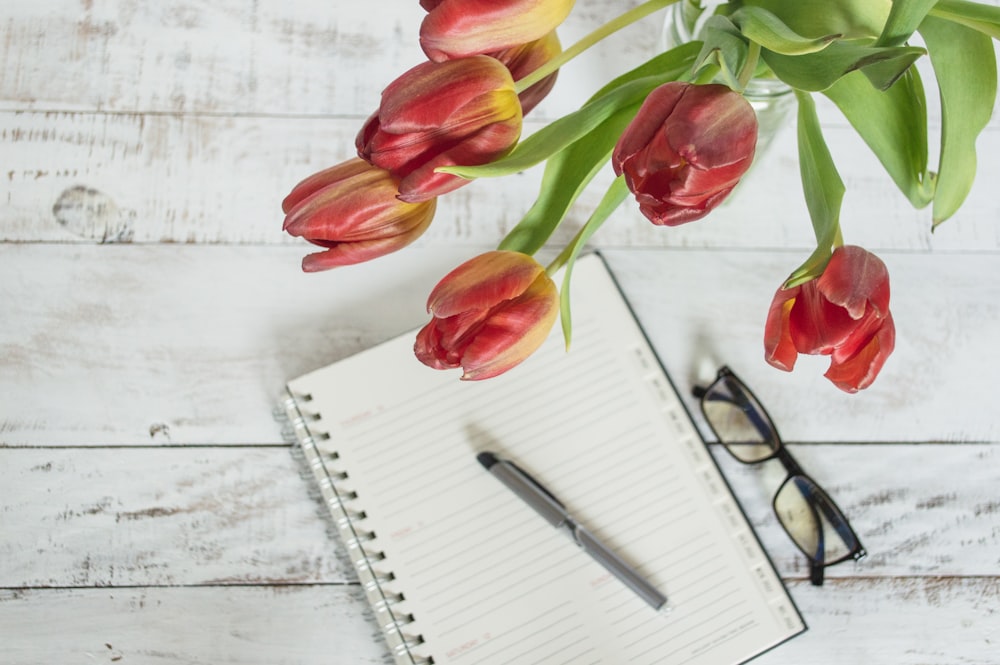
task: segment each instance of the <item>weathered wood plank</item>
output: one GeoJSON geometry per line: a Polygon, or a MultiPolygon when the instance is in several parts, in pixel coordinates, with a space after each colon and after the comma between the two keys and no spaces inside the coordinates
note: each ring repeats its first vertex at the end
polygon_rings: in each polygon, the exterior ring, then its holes
{"type": "MultiPolygon", "coordinates": [[[[444,273],[479,250],[475,246],[414,247],[372,263],[317,275],[301,275],[297,265],[305,247],[14,245],[0,245],[0,395],[0,445],[159,445],[167,443],[280,443],[279,430],[270,417],[274,401],[287,379],[343,357],[423,323],[425,294],[444,273]]],[[[731,252],[700,250],[607,251],[612,267],[681,391],[713,374],[718,364],[729,363],[760,393],[789,441],[998,441],[1000,424],[994,416],[991,377],[1000,374],[995,338],[1000,328],[1000,279],[996,254],[883,254],[893,279],[893,310],[898,330],[897,348],[876,384],[860,396],[842,394],[821,377],[826,364],[821,358],[805,358],[791,375],[772,369],[762,361],[762,325],[774,290],[803,256],[794,252],[731,252]]]]}
{"type": "Polygon", "coordinates": [[[339,560],[340,546],[326,526],[328,520],[299,461],[289,448],[163,448],[145,449],[2,449],[0,520],[0,587],[89,587],[341,582],[355,579],[350,563],[339,560]]]}
{"type": "Polygon", "coordinates": [[[0,590],[0,625],[3,635],[0,645],[0,660],[7,665],[36,665],[40,663],[137,663],[169,665],[285,665],[312,664],[375,665],[383,663],[386,649],[357,586],[334,586],[220,587],[182,588],[0,590]]]}
{"type": "MultiPolygon", "coordinates": [[[[281,447],[0,449],[0,588],[343,583],[356,579],[312,485],[293,449],[281,447]]],[[[909,576],[990,576],[1000,569],[1000,505],[995,490],[1000,482],[1000,448],[996,445],[925,445],[834,444],[793,446],[793,453],[845,510],[870,554],[865,561],[829,568],[829,578],[909,576]]],[[[781,479],[779,463],[752,469],[724,458],[722,468],[780,573],[787,578],[807,579],[805,561],[777,525],[769,502],[781,479]]]]}
{"type": "MultiPolygon", "coordinates": [[[[412,0],[380,0],[377,13],[364,3],[317,4],[309,0],[238,0],[147,3],[133,0],[42,0],[5,8],[3,22],[5,67],[0,72],[0,108],[15,110],[96,110],[121,112],[329,115],[367,116],[376,105],[381,89],[397,76],[426,58],[418,45],[419,24],[426,13],[412,0]]],[[[626,29],[577,59],[561,73],[560,94],[536,109],[539,116],[555,117],[569,111],[609,79],[654,55],[663,20],[652,16],[643,23],[626,29]]],[[[581,0],[559,32],[566,46],[623,11],[620,4],[611,0],[581,0]]]]}
{"type": "MultiPolygon", "coordinates": [[[[0,113],[0,148],[5,156],[0,178],[0,240],[23,242],[81,242],[288,243],[281,229],[280,201],[301,177],[354,155],[354,137],[361,124],[360,118],[308,118],[157,114],[25,113],[0,113]]],[[[849,187],[842,218],[846,240],[875,249],[934,251],[1000,249],[1000,204],[988,184],[1000,178],[1000,125],[990,127],[980,139],[981,159],[977,183],[961,212],[931,235],[929,210],[914,210],[852,130],[831,121],[826,132],[849,187]]],[[[702,221],[676,228],[653,227],[629,200],[597,235],[603,246],[658,247],[800,248],[807,255],[815,241],[800,188],[794,130],[783,130],[730,201],[702,221]]],[[[435,221],[423,238],[426,244],[462,243],[495,244],[521,219],[538,193],[541,166],[519,175],[476,182],[441,198],[435,221]]],[[[610,171],[600,175],[577,203],[555,241],[564,243],[586,220],[612,179],[610,171]]],[[[541,123],[530,121],[529,130],[537,129],[541,123]]]]}
{"type": "MultiPolygon", "coordinates": [[[[0,658],[9,665],[33,665],[37,663],[130,662],[170,665],[233,663],[244,665],[349,665],[382,663],[385,649],[368,619],[357,589],[334,586],[303,586],[295,587],[238,587],[0,591],[0,622],[6,637],[0,644],[0,658]]],[[[792,583],[791,590],[811,630],[754,661],[772,665],[809,663],[816,665],[865,662],[891,663],[901,665],[991,665],[996,662],[997,605],[1000,598],[1000,579],[990,578],[918,578],[837,580],[817,589],[805,583],[792,583]]]]}

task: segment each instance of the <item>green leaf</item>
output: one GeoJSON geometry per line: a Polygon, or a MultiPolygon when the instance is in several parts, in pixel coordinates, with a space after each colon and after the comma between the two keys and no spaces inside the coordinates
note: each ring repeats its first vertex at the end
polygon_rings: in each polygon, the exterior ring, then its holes
{"type": "Polygon", "coordinates": [[[568,348],[571,342],[572,324],[570,302],[570,285],[573,266],[578,255],[589,239],[628,196],[629,191],[623,177],[619,176],[615,179],[590,217],[571,242],[563,251],[557,261],[561,261],[565,266],[565,270],[560,291],[560,319],[566,347],[568,348]]]}
{"type": "Polygon", "coordinates": [[[652,90],[666,82],[675,80],[688,71],[701,45],[692,42],[663,53],[607,84],[578,110],[550,123],[522,141],[505,157],[484,165],[443,167],[437,170],[467,178],[506,176],[525,170],[545,160],[600,126],[604,121],[621,110],[641,103],[652,90]]]}
{"type": "Polygon", "coordinates": [[[768,10],[758,7],[744,6],[732,14],[731,19],[737,25],[744,36],[771,51],[785,55],[799,55],[821,51],[841,35],[832,34],[814,38],[803,37],[794,31],[777,16],[768,10]]]}
{"type": "Polygon", "coordinates": [[[927,51],[918,47],[879,47],[843,40],[831,44],[821,52],[794,56],[787,56],[767,50],[763,50],[763,58],[776,76],[794,88],[812,92],[825,90],[847,74],[856,70],[862,70],[877,88],[886,89],[899,78],[914,61],[927,51]]]}
{"type": "Polygon", "coordinates": [[[639,79],[655,76],[660,76],[667,80],[677,80],[685,74],[691,67],[701,49],[701,41],[691,41],[664,52],[658,54],[644,63],[612,80],[590,97],[588,103],[597,99],[629,82],[639,79]]]}
{"type": "Polygon", "coordinates": [[[986,5],[965,0],[939,0],[929,14],[932,16],[941,18],[964,25],[996,39],[1000,39],[1000,7],[986,5]]]}
{"type": "Polygon", "coordinates": [[[933,199],[933,180],[928,171],[928,150],[926,100],[919,73],[912,66],[899,80],[886,91],[877,91],[859,71],[845,76],[824,92],[838,107],[847,119],[876,155],[898,187],[915,207],[922,208],[933,199]]]}
{"type": "Polygon", "coordinates": [[[916,30],[930,9],[936,4],[938,0],[893,0],[888,18],[876,45],[881,46],[898,46],[904,44],[916,30]]]}
{"type": "Polygon", "coordinates": [[[817,248],[804,264],[791,274],[784,286],[790,288],[819,276],[832,253],[832,245],[840,236],[839,218],[845,187],[840,177],[821,131],[814,100],[808,93],[795,90],[798,103],[798,124],[797,131],[801,180],[817,243],[817,248]]]}
{"type": "Polygon", "coordinates": [[[890,3],[885,0],[837,0],[833,2],[829,0],[742,0],[739,4],[763,8],[773,13],[798,34],[811,37],[834,34],[842,35],[846,39],[864,39],[870,42],[877,38],[883,27],[890,9],[890,3]]]}
{"type": "Polygon", "coordinates": [[[945,20],[928,17],[920,26],[919,31],[928,47],[931,63],[940,89],[942,122],[941,150],[933,212],[934,227],[954,214],[965,200],[975,177],[977,163],[975,141],[990,119],[997,93],[997,67],[992,41],[988,36],[972,28],[945,20]]]}
{"type": "Polygon", "coordinates": [[[704,41],[693,68],[695,72],[708,68],[714,73],[716,68],[726,84],[734,88],[739,88],[736,73],[742,70],[748,55],[748,42],[733,22],[724,16],[716,15],[709,18],[702,31],[704,41]]]}
{"type": "Polygon", "coordinates": [[[521,220],[500,243],[499,248],[533,254],[541,248],[562,221],[574,202],[593,178],[607,162],[619,137],[638,111],[640,104],[620,111],[606,120],[601,126],[549,159],[545,167],[538,197],[532,206],[521,220]]]}

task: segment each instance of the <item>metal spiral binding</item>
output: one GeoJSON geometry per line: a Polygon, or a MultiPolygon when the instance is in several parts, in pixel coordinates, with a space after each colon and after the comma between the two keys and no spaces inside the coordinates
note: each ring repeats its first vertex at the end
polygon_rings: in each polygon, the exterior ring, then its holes
{"type": "Polygon", "coordinates": [[[293,436],[300,446],[308,464],[314,475],[366,595],[397,665],[433,665],[434,657],[417,654],[413,650],[425,643],[423,636],[406,632],[405,627],[415,627],[416,618],[399,607],[405,600],[404,595],[390,590],[388,586],[396,579],[394,573],[377,570],[375,564],[386,560],[385,553],[372,546],[377,543],[377,534],[360,526],[367,516],[364,510],[352,508],[350,504],[358,499],[357,493],[342,485],[350,478],[347,472],[332,467],[339,456],[336,452],[322,452],[317,444],[330,440],[330,434],[322,429],[322,414],[301,408],[313,400],[311,395],[289,393],[282,403],[293,436]]]}

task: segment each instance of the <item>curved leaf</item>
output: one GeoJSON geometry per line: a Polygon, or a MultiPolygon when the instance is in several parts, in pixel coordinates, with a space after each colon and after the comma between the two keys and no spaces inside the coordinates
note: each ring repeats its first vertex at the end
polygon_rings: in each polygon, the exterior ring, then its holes
{"type": "Polygon", "coordinates": [[[824,91],[848,73],[857,70],[863,71],[877,88],[886,89],[896,81],[917,58],[926,53],[924,49],[917,47],[879,47],[843,40],[831,44],[821,52],[789,57],[766,49],[762,54],[765,61],[777,77],[794,88],[811,92],[824,91]]]}
{"type": "Polygon", "coordinates": [[[928,148],[926,102],[923,86],[918,72],[912,66],[899,80],[886,91],[877,91],[859,71],[845,76],[824,92],[837,106],[878,158],[894,181],[915,208],[923,208],[933,199],[933,180],[928,171],[928,148]]]}
{"type": "Polygon", "coordinates": [[[936,4],[938,0],[893,0],[888,18],[876,45],[881,46],[898,46],[904,44],[916,30],[930,9],[936,4]]]}
{"type": "Polygon", "coordinates": [[[804,37],[795,32],[776,15],[769,11],[760,7],[744,6],[732,14],[731,19],[737,25],[744,36],[771,51],[785,55],[799,55],[821,51],[841,35],[835,33],[815,38],[804,37]]]}
{"type": "Polygon", "coordinates": [[[654,76],[661,76],[668,80],[677,80],[687,72],[694,62],[701,48],[701,41],[691,41],[680,45],[667,51],[660,53],[637,67],[613,79],[590,97],[588,103],[597,99],[631,81],[654,76]]]}
{"type": "Polygon", "coordinates": [[[839,216],[845,189],[822,134],[814,101],[808,93],[795,90],[798,103],[798,126],[797,130],[801,181],[818,246],[808,260],[790,275],[784,286],[790,288],[819,276],[831,256],[833,243],[840,237],[839,216]]]}
{"type": "Polygon", "coordinates": [[[638,111],[640,105],[636,104],[629,108],[623,109],[609,118],[599,127],[564,150],[549,158],[544,171],[538,197],[522,219],[500,243],[499,248],[533,254],[539,250],[562,221],[572,205],[586,186],[607,162],[619,137],[638,111]]]}
{"type": "Polygon", "coordinates": [[[695,72],[708,68],[715,75],[717,69],[724,82],[732,88],[740,88],[736,74],[743,69],[748,57],[749,48],[747,40],[732,21],[723,16],[716,15],[709,18],[702,31],[704,39],[701,50],[693,67],[695,72]]]}
{"type": "Polygon", "coordinates": [[[572,322],[570,307],[570,284],[573,266],[578,255],[589,239],[628,196],[629,191],[623,177],[619,176],[615,179],[590,217],[571,242],[563,251],[557,261],[562,261],[566,268],[563,277],[560,293],[560,319],[566,347],[568,348],[571,342],[572,322]]]}
{"type": "Polygon", "coordinates": [[[928,47],[932,66],[940,89],[942,121],[941,152],[933,210],[933,225],[937,226],[956,212],[964,201],[972,185],[976,171],[976,139],[990,119],[997,94],[997,67],[992,41],[988,36],[972,28],[940,19],[928,17],[920,26],[919,31],[928,47]]]}
{"type": "Polygon", "coordinates": [[[996,39],[1000,39],[1000,7],[992,6],[965,0],[939,0],[929,14],[932,16],[941,18],[964,25],[996,39]]]}

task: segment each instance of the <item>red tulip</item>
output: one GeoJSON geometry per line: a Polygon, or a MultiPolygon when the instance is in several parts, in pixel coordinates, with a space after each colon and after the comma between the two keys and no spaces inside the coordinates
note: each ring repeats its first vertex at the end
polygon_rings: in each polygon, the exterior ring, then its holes
{"type": "Polygon", "coordinates": [[[831,355],[831,364],[825,376],[841,389],[852,393],[867,387],[873,382],[894,347],[895,329],[889,306],[889,276],[885,265],[878,257],[857,246],[844,246],[836,248],[821,277],[789,289],[779,289],[771,305],[765,326],[765,351],[767,361],[773,366],[788,371],[792,370],[799,353],[831,355]]]}
{"type": "MultiPolygon", "coordinates": [[[[513,80],[518,81],[534,71],[561,53],[561,44],[554,30],[540,39],[497,52],[487,54],[503,63],[511,73],[513,80]]],[[[528,88],[519,95],[523,114],[527,114],[550,93],[555,84],[558,72],[554,72],[528,88]]]]}
{"type": "Polygon", "coordinates": [[[291,235],[303,238],[327,250],[306,256],[301,264],[304,271],[311,272],[363,262],[395,251],[409,244],[424,232],[433,218],[436,205],[435,199],[419,203],[406,203],[397,198],[397,181],[385,170],[372,166],[360,159],[354,158],[313,175],[299,183],[283,201],[282,208],[286,215],[283,228],[291,235]]]}
{"type": "Polygon", "coordinates": [[[728,195],[751,165],[756,145],[757,123],[755,112],[743,96],[720,84],[698,85],[681,82],[669,82],[655,89],[646,99],[634,119],[619,139],[612,157],[615,174],[624,175],[627,184],[639,203],[641,212],[654,224],[673,226],[700,219],[717,206],[728,195]]]}
{"type": "Polygon", "coordinates": [[[417,335],[414,352],[421,362],[436,369],[463,368],[462,380],[486,379],[505,372],[525,359],[544,342],[558,314],[558,293],[554,282],[531,256],[511,251],[492,251],[473,258],[446,275],[431,292],[426,306],[433,318],[417,335]]]}
{"type": "Polygon", "coordinates": [[[458,188],[469,181],[457,176],[434,172],[438,167],[458,165],[468,166],[488,163],[507,153],[519,139],[522,122],[521,108],[510,72],[501,62],[488,56],[476,56],[438,63],[425,62],[407,71],[384,90],[379,109],[370,117],[355,140],[359,156],[374,165],[387,170],[399,179],[399,199],[409,202],[424,201],[458,188]]]}
{"type": "Polygon", "coordinates": [[[561,24],[573,8],[574,0],[421,0],[421,5],[429,12],[422,22],[420,30],[420,44],[430,60],[441,61],[458,57],[496,52],[540,39],[561,24]]]}

